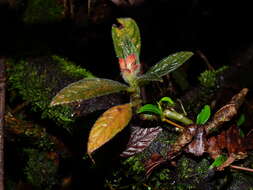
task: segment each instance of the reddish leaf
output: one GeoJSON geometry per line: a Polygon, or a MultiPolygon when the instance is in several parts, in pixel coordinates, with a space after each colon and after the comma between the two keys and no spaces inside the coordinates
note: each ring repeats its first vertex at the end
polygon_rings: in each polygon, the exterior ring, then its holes
{"type": "Polygon", "coordinates": [[[143,151],[146,147],[148,147],[151,143],[157,136],[162,130],[162,128],[158,127],[153,128],[149,128],[133,127],[133,131],[131,134],[130,139],[127,146],[126,150],[121,153],[121,156],[124,157],[129,157],[134,155],[138,153],[143,151]]]}

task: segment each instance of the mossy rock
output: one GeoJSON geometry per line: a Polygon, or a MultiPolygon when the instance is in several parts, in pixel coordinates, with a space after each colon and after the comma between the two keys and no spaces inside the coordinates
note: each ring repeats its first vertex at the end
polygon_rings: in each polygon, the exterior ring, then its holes
{"type": "Polygon", "coordinates": [[[27,0],[25,7],[25,10],[23,14],[23,20],[25,23],[32,24],[49,23],[58,22],[64,18],[64,8],[63,3],[60,2],[62,1],[54,0],[27,0]]]}
{"type": "Polygon", "coordinates": [[[22,100],[28,102],[31,106],[32,111],[37,112],[41,112],[42,119],[50,119],[54,120],[57,124],[63,125],[67,125],[73,122],[74,120],[72,116],[73,110],[71,106],[64,105],[64,106],[49,107],[50,102],[56,93],[69,84],[78,80],[89,77],[94,77],[91,73],[84,69],[65,59],[58,56],[47,56],[43,57],[14,60],[16,59],[9,59],[7,62],[8,88],[9,92],[17,95],[22,97],[22,100]]]}

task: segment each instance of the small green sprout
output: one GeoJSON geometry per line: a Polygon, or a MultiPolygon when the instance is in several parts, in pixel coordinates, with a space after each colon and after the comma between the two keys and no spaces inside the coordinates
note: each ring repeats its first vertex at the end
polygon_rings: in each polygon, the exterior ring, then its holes
{"type": "Polygon", "coordinates": [[[213,168],[221,166],[227,159],[228,158],[224,155],[221,155],[217,157],[214,161],[209,167],[209,169],[213,169],[213,168]]]}
{"type": "Polygon", "coordinates": [[[196,124],[199,125],[205,124],[208,120],[209,119],[211,114],[211,110],[209,105],[205,105],[203,109],[201,111],[197,116],[196,124]]]}
{"type": "Polygon", "coordinates": [[[188,125],[193,123],[192,120],[191,120],[182,114],[174,110],[175,103],[174,102],[170,97],[162,97],[157,103],[157,105],[151,104],[147,104],[141,107],[137,112],[138,113],[152,113],[157,115],[160,116],[161,121],[166,122],[180,129],[181,129],[185,128],[171,121],[172,120],[178,121],[184,124],[188,125]],[[164,107],[163,102],[167,104],[164,107]]]}
{"type": "Polygon", "coordinates": [[[242,114],[238,117],[240,118],[237,120],[237,126],[239,129],[239,133],[241,137],[245,137],[245,135],[243,131],[243,130],[239,127],[245,123],[246,119],[244,114],[242,114]]]}

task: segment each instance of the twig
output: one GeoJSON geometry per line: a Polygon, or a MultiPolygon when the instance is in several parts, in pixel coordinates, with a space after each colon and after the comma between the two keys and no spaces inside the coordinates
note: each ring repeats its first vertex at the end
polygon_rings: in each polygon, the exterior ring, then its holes
{"type": "Polygon", "coordinates": [[[214,71],[215,70],[210,63],[205,55],[199,50],[196,51],[196,52],[200,57],[201,58],[203,59],[209,70],[214,71]]]}
{"type": "Polygon", "coordinates": [[[249,168],[242,167],[240,166],[230,165],[231,168],[236,169],[243,170],[244,171],[253,172],[253,169],[249,168]]]}
{"type": "Polygon", "coordinates": [[[3,190],[4,190],[4,120],[5,102],[5,69],[4,60],[2,57],[0,60],[0,189],[3,190]]]}

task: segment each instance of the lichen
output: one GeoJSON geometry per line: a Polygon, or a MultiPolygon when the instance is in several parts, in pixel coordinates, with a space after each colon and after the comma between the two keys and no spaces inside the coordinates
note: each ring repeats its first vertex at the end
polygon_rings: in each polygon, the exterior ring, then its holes
{"type": "Polygon", "coordinates": [[[25,23],[33,24],[40,23],[48,23],[60,21],[64,16],[64,8],[63,4],[60,3],[60,1],[54,0],[28,0],[26,4],[26,8],[24,14],[23,19],[25,23]]]}
{"type": "Polygon", "coordinates": [[[75,65],[71,62],[57,56],[50,56],[48,57],[44,57],[21,60],[16,60],[12,59],[7,61],[7,68],[9,91],[14,91],[22,97],[23,101],[29,102],[31,106],[31,110],[35,112],[40,112],[42,119],[46,118],[54,120],[58,124],[66,126],[73,122],[72,113],[72,108],[69,106],[64,106],[48,107],[51,101],[53,96],[61,89],[71,83],[86,77],[92,77],[91,73],[75,65]]]}

